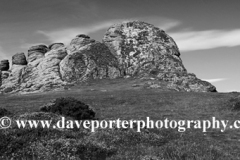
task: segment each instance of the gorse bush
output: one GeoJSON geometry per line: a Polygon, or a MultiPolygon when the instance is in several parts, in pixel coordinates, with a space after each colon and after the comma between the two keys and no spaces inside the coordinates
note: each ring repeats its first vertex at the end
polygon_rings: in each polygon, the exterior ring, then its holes
{"type": "Polygon", "coordinates": [[[95,117],[95,112],[86,104],[78,100],[71,97],[66,97],[68,98],[58,98],[56,99],[52,102],[41,107],[40,106],[40,111],[47,112],[57,113],[58,114],[67,116],[72,117],[75,119],[79,120],[94,119],[95,117]]]}
{"type": "Polygon", "coordinates": [[[231,108],[231,110],[240,111],[240,96],[232,98],[228,101],[228,102],[231,108]]]}
{"type": "Polygon", "coordinates": [[[11,112],[4,108],[0,108],[0,118],[4,116],[7,116],[13,114],[11,112]]]}

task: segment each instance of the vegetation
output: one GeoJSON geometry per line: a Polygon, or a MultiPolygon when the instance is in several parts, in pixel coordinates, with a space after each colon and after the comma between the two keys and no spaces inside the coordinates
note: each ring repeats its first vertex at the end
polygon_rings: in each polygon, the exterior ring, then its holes
{"type": "Polygon", "coordinates": [[[94,119],[95,115],[95,113],[91,108],[90,110],[89,106],[78,100],[71,97],[64,98],[62,97],[63,98],[58,98],[53,102],[49,104],[51,105],[44,106],[40,108],[40,111],[47,112],[57,113],[58,114],[72,117],[78,120],[94,119]]]}
{"type": "MultiPolygon", "coordinates": [[[[173,160],[171,159],[181,160],[204,159],[209,160],[218,159],[222,160],[229,159],[240,159],[239,130],[227,128],[225,132],[215,129],[209,129],[205,134],[199,129],[188,129],[184,132],[179,132],[175,129],[144,129],[139,133],[134,129],[99,129],[93,133],[86,129],[45,129],[41,128],[35,129],[18,129],[14,126],[10,129],[0,130],[0,159],[9,159],[13,157],[17,159],[88,159],[92,160],[96,159],[119,160],[173,160]]],[[[148,89],[141,87],[130,87],[138,82],[133,79],[117,80],[119,79],[109,81],[105,80],[94,81],[82,84],[64,92],[53,92],[24,95],[5,95],[0,97],[1,106],[6,108],[15,114],[15,118],[42,118],[53,117],[58,118],[58,112],[52,113],[39,112],[39,107],[52,99],[60,97],[72,97],[91,106],[96,113],[96,117],[100,120],[117,119],[136,119],[145,120],[148,116],[153,120],[163,120],[166,118],[174,120],[210,120],[214,117],[219,120],[229,120],[231,124],[235,120],[239,120],[240,114],[239,109],[233,109],[232,104],[236,104],[239,93],[203,93],[177,92],[167,91],[161,88],[157,89],[148,89]]],[[[59,100],[59,103],[65,100],[59,100]]]]}
{"type": "Polygon", "coordinates": [[[4,108],[0,108],[0,117],[11,115],[12,113],[8,111],[8,110],[4,108]]]}

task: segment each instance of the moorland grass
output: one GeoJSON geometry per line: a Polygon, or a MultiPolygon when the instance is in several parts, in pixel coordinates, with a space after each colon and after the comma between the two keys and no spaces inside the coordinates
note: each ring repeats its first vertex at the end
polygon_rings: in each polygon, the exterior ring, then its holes
{"type": "MultiPolygon", "coordinates": [[[[240,159],[240,137],[239,130],[227,128],[225,132],[215,129],[209,129],[205,134],[199,129],[188,129],[184,132],[179,132],[175,129],[148,129],[138,133],[133,129],[99,129],[94,133],[83,130],[68,130],[62,131],[54,130],[42,131],[41,129],[33,131],[19,129],[7,130],[0,132],[1,143],[1,155],[7,152],[9,156],[13,153],[24,153],[25,158],[41,158],[41,156],[47,159],[59,158],[59,155],[67,159],[75,159],[83,159],[134,160],[144,159],[145,160],[153,160],[162,159],[166,160],[179,159],[204,159],[208,160],[213,159],[240,159]],[[6,151],[6,147],[13,149],[6,151]]],[[[108,119],[134,119],[145,120],[148,116],[153,120],[162,120],[166,118],[174,120],[210,120],[214,117],[219,120],[228,120],[232,122],[240,119],[240,112],[232,109],[229,102],[233,98],[238,96],[238,93],[204,93],[182,92],[176,92],[159,89],[151,89],[131,87],[134,82],[130,80],[113,80],[111,81],[104,80],[90,82],[86,84],[81,84],[69,90],[64,91],[22,95],[6,95],[0,96],[0,106],[5,108],[17,115],[27,112],[34,112],[39,111],[39,107],[52,99],[62,97],[73,97],[89,105],[96,111],[96,115],[99,120],[108,119]]]]}

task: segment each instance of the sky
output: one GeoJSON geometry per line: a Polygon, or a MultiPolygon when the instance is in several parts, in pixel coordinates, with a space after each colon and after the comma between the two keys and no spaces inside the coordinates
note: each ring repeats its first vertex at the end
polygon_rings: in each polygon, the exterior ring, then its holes
{"type": "Polygon", "coordinates": [[[29,47],[39,44],[44,44],[48,45],[55,42],[62,42],[67,45],[77,34],[87,34],[92,38],[101,41],[105,32],[112,24],[132,20],[140,20],[154,25],[162,29],[175,40],[180,50],[181,56],[183,63],[189,72],[196,74],[198,78],[208,81],[215,85],[219,92],[240,91],[240,62],[240,22],[239,18],[240,14],[240,0],[140,0],[0,0],[0,60],[5,59],[10,59],[15,53],[22,52],[26,54],[29,47]]]}

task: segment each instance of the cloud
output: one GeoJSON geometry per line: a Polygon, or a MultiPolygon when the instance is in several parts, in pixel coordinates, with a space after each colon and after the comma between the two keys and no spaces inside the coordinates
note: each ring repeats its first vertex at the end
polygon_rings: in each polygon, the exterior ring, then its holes
{"type": "MultiPolygon", "coordinates": [[[[106,30],[111,26],[116,23],[126,22],[135,20],[139,20],[146,21],[153,24],[158,24],[155,26],[159,26],[159,28],[166,30],[168,30],[180,24],[180,22],[175,20],[168,19],[159,17],[158,18],[154,17],[139,17],[139,18],[119,19],[110,20],[97,23],[85,26],[71,27],[69,28],[59,29],[51,31],[44,31],[40,30],[36,32],[39,34],[41,34],[47,37],[49,41],[53,43],[56,42],[61,42],[67,44],[69,44],[72,39],[78,34],[88,34],[96,32],[103,29],[107,29],[106,30]]],[[[25,48],[29,46],[28,44],[23,44],[22,47],[25,48]]]]}
{"type": "Polygon", "coordinates": [[[119,20],[114,20],[110,21],[107,21],[100,23],[93,24],[88,26],[81,26],[73,28],[69,28],[61,29],[53,31],[40,31],[42,30],[37,31],[37,33],[42,34],[46,36],[50,42],[61,42],[66,44],[70,43],[71,40],[78,34],[88,34],[96,32],[103,29],[106,29],[118,21],[119,20]]]}
{"type": "Polygon", "coordinates": [[[182,51],[189,51],[198,50],[211,49],[221,47],[232,47],[240,45],[240,29],[237,29],[233,30],[216,30],[196,31],[186,31],[169,33],[169,34],[176,42],[181,52],[182,51]]]}
{"type": "Polygon", "coordinates": [[[240,90],[235,89],[232,89],[228,90],[223,92],[240,92],[240,90]]]}
{"type": "Polygon", "coordinates": [[[182,23],[180,21],[169,19],[161,19],[156,26],[159,27],[159,28],[165,30],[163,31],[168,31],[173,28],[178,26],[182,23]]]}
{"type": "Polygon", "coordinates": [[[212,83],[218,82],[226,80],[225,78],[219,78],[217,79],[202,79],[202,80],[212,83]]]}
{"type": "Polygon", "coordinates": [[[164,22],[164,24],[157,25],[160,26],[158,27],[164,30],[165,31],[167,31],[175,27],[180,25],[181,23],[178,21],[171,21],[167,22],[164,22]]]}

